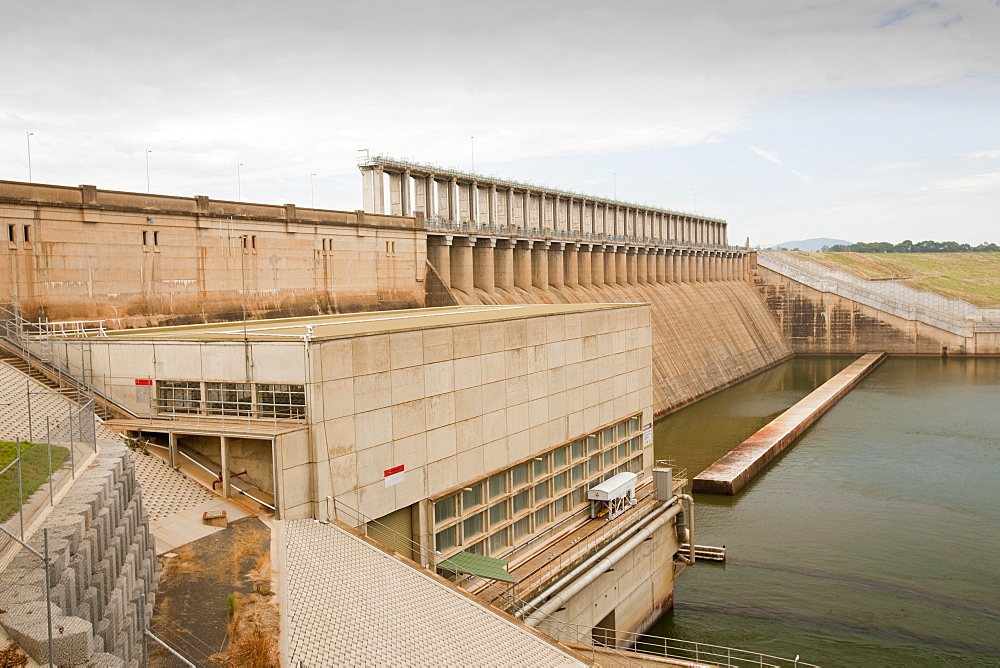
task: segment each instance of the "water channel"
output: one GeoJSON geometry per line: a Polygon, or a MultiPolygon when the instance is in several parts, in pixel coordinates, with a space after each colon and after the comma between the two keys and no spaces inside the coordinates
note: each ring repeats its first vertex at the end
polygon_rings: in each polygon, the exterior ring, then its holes
{"type": "MultiPolygon", "coordinates": [[[[726,564],[701,562],[685,570],[675,583],[675,604],[650,633],[753,650],[828,666],[1000,666],[1000,359],[890,358],[855,388],[748,487],[735,497],[696,495],[696,543],[727,546],[726,564]]],[[[856,358],[796,358],[658,421],[655,427],[656,456],[687,468],[691,477],[856,358]]]]}

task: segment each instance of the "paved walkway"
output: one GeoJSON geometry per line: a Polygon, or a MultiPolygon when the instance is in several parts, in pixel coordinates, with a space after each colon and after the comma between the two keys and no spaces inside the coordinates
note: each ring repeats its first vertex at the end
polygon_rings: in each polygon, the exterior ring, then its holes
{"type": "Polygon", "coordinates": [[[512,621],[337,526],[306,520],[284,521],[285,564],[281,571],[281,590],[286,593],[287,615],[281,626],[287,637],[288,664],[305,668],[334,665],[372,666],[586,666],[576,657],[519,624],[512,621]]]}

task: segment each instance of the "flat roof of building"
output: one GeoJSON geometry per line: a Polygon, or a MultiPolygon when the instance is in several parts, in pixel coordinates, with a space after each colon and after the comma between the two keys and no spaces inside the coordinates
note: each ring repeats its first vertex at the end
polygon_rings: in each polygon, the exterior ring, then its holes
{"type": "MultiPolygon", "coordinates": [[[[601,310],[628,308],[637,304],[588,304],[539,304],[496,306],[461,306],[325,315],[305,317],[186,325],[108,331],[103,335],[109,338],[189,340],[202,341],[242,341],[245,335],[250,340],[280,340],[327,339],[410,330],[463,325],[601,310]]],[[[93,332],[90,336],[96,338],[102,335],[93,332]]]]}

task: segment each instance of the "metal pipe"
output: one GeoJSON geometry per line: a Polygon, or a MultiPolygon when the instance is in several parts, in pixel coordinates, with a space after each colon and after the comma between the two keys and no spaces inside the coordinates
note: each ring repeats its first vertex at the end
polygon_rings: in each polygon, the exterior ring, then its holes
{"type": "Polygon", "coordinates": [[[191,662],[155,635],[147,628],[144,632],[145,636],[151,638],[176,658],[185,664],[188,668],[197,668],[195,664],[191,662]]]}
{"type": "Polygon", "coordinates": [[[523,617],[528,609],[536,609],[538,605],[548,597],[563,587],[605,555],[614,550],[616,546],[627,539],[677,502],[677,497],[675,496],[662,504],[610,542],[594,554],[535,597],[522,608],[514,613],[517,618],[523,617]]]}
{"type": "Polygon", "coordinates": [[[695,528],[694,521],[694,501],[692,496],[688,494],[682,494],[677,496],[686,507],[684,514],[686,527],[688,531],[689,554],[685,561],[689,565],[695,564],[695,541],[694,532],[695,528]]]}
{"type": "Polygon", "coordinates": [[[606,557],[602,559],[581,576],[550,598],[547,602],[530,614],[523,622],[528,626],[537,626],[549,616],[560,608],[575,595],[594,581],[659,529],[681,512],[681,505],[673,505],[659,515],[623,544],[606,557]]]}

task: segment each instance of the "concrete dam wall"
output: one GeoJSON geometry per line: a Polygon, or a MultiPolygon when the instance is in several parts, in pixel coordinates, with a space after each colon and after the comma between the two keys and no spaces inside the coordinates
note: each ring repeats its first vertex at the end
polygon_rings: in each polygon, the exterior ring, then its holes
{"type": "Polygon", "coordinates": [[[750,258],[750,273],[755,286],[780,325],[781,331],[797,354],[859,354],[874,351],[913,355],[1000,355],[1000,318],[996,317],[996,309],[978,309],[966,303],[896,285],[865,280],[778,252],[763,252],[750,258]]]}
{"type": "Polygon", "coordinates": [[[791,356],[792,352],[770,312],[751,285],[742,280],[693,283],[576,286],[560,288],[497,290],[492,293],[478,290],[471,294],[453,290],[456,300],[463,304],[504,304],[527,303],[646,302],[651,304],[653,363],[653,405],[656,416],[667,413],[750,376],[791,356]]]}
{"type": "Polygon", "coordinates": [[[259,204],[109,191],[83,185],[77,188],[0,181],[0,286],[0,301],[17,303],[22,316],[30,320],[104,320],[107,327],[135,327],[233,320],[262,318],[417,307],[423,306],[426,244],[422,216],[404,217],[259,204]]]}

